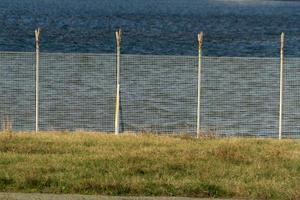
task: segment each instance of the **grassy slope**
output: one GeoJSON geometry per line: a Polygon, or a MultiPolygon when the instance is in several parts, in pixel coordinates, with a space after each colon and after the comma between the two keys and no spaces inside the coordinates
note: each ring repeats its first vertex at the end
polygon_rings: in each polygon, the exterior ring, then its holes
{"type": "Polygon", "coordinates": [[[210,197],[247,197],[265,199],[300,199],[300,141],[286,141],[251,139],[221,139],[199,140],[183,137],[155,136],[146,135],[136,136],[123,136],[117,137],[112,135],[76,133],[26,134],[1,134],[0,135],[0,191],[63,193],[100,194],[113,195],[147,195],[210,197]]]}

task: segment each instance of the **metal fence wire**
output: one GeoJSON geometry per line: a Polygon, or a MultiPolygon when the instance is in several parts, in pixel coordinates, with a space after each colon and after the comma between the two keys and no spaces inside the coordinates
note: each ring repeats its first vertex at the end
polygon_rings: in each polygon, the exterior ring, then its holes
{"type": "MultiPolygon", "coordinates": [[[[226,136],[237,136],[278,137],[280,58],[239,57],[203,57],[201,92],[201,132],[211,132],[217,135],[226,136]]],[[[120,70],[120,132],[139,131],[166,133],[183,133],[196,134],[197,118],[197,74],[198,56],[174,56],[128,55],[121,55],[120,70]]],[[[60,130],[78,130],[114,132],[114,127],[116,100],[116,54],[60,53],[40,53],[39,82],[39,130],[43,131],[60,130]]],[[[35,53],[17,52],[0,52],[0,116],[2,123],[7,118],[11,119],[13,129],[17,131],[35,131],[36,96],[35,85],[35,53]]],[[[285,58],[282,138],[300,138],[300,81],[298,77],[300,73],[300,58],[285,58]]]]}

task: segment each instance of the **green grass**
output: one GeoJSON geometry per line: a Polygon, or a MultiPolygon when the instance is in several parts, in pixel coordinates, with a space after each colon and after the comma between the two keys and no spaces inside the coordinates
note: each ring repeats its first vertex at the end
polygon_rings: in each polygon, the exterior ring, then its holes
{"type": "Polygon", "coordinates": [[[131,135],[116,136],[104,134],[82,133],[24,133],[14,134],[0,133],[0,192],[28,192],[61,193],[97,194],[108,195],[175,196],[206,197],[243,197],[263,199],[300,199],[300,140],[248,139],[194,139],[186,137],[142,135],[137,136],[131,135]]]}

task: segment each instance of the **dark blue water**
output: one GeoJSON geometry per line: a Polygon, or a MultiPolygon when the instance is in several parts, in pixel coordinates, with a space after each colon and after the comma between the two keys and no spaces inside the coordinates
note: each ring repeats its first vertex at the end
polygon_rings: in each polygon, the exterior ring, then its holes
{"type": "Polygon", "coordinates": [[[286,55],[293,57],[300,57],[300,1],[266,1],[244,0],[159,0],[83,0],[0,0],[0,51],[34,51],[34,29],[39,26],[43,29],[42,38],[42,50],[46,52],[96,52],[109,53],[114,52],[114,31],[121,26],[123,30],[123,43],[122,47],[123,53],[135,54],[196,55],[197,51],[196,35],[198,31],[204,31],[205,35],[204,44],[204,54],[211,56],[278,56],[279,36],[281,32],[286,32],[286,55]]]}

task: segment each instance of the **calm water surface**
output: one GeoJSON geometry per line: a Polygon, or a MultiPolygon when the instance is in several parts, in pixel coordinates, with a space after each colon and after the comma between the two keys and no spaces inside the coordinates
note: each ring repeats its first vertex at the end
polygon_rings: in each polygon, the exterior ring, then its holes
{"type": "Polygon", "coordinates": [[[54,52],[114,52],[114,32],[116,28],[123,27],[123,53],[145,54],[196,55],[196,34],[200,31],[205,31],[205,55],[248,56],[278,56],[278,37],[281,32],[285,32],[287,37],[287,56],[300,57],[300,1],[280,1],[246,0],[158,0],[87,0],[83,1],[75,0],[0,0],[0,50],[5,51],[30,51],[34,50],[33,30],[38,26],[43,28],[42,45],[43,51],[54,52]]]}

